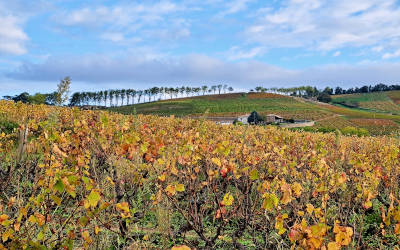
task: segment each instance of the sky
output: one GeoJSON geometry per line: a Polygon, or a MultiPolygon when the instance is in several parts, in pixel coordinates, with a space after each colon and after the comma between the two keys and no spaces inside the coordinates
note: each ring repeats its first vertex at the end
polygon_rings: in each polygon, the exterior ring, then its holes
{"type": "Polygon", "coordinates": [[[272,0],[268,1],[246,0],[160,0],[134,1],[130,0],[0,0],[0,95],[20,93],[25,90],[30,93],[54,91],[58,82],[67,75],[72,78],[71,91],[92,91],[117,88],[143,89],[154,86],[193,86],[227,84],[237,89],[250,89],[256,86],[271,87],[289,87],[302,85],[351,87],[377,83],[400,84],[400,0],[272,0]]]}

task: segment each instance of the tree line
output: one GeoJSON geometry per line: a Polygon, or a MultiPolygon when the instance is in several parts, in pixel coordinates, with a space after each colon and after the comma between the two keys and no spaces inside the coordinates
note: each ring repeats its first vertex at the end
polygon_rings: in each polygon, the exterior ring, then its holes
{"type": "Polygon", "coordinates": [[[142,102],[148,102],[165,99],[171,99],[186,96],[186,97],[203,94],[201,95],[210,94],[218,94],[235,91],[233,88],[226,85],[219,84],[211,86],[211,87],[204,85],[200,87],[191,87],[185,86],[173,88],[174,87],[154,87],[142,90],[128,89],[105,90],[93,92],[74,92],[70,100],[70,106],[96,105],[99,106],[116,106],[129,105],[142,102]]]}
{"type": "Polygon", "coordinates": [[[400,85],[388,85],[381,83],[373,86],[369,85],[365,85],[361,87],[359,87],[344,89],[340,87],[336,87],[335,89],[328,87],[324,89],[320,90],[315,87],[309,86],[304,86],[288,88],[265,88],[261,86],[256,87],[253,91],[253,89],[250,91],[263,92],[269,92],[281,94],[301,97],[308,98],[315,98],[321,101],[326,102],[330,102],[331,98],[329,97],[332,95],[353,94],[360,93],[368,93],[385,91],[400,90],[400,85]]]}
{"type": "Polygon", "coordinates": [[[59,105],[60,106],[64,104],[68,100],[69,96],[69,92],[71,81],[70,77],[66,77],[60,81],[60,82],[57,86],[57,90],[51,93],[47,93],[45,94],[41,93],[37,93],[32,95],[26,92],[13,96],[8,95],[2,97],[7,100],[11,100],[15,102],[29,103],[34,104],[59,105]]]}

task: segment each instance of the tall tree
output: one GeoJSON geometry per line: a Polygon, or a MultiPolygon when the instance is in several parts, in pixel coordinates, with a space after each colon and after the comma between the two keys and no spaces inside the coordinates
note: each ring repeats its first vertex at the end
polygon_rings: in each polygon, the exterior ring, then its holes
{"type": "Polygon", "coordinates": [[[218,94],[222,93],[221,92],[222,86],[222,84],[218,84],[220,85],[217,85],[218,90],[218,94]]]}
{"type": "Polygon", "coordinates": [[[113,106],[113,102],[115,91],[116,90],[109,90],[109,94],[110,106],[111,108],[113,106]]]}
{"type": "Polygon", "coordinates": [[[121,107],[124,103],[124,100],[126,96],[126,89],[122,89],[121,91],[120,89],[121,99],[121,107]]]}
{"type": "Polygon", "coordinates": [[[228,87],[229,86],[225,84],[224,86],[223,84],[223,88],[225,94],[226,92],[226,91],[228,87]]]}
{"type": "Polygon", "coordinates": [[[201,87],[203,94],[204,96],[207,91],[208,87],[209,86],[204,85],[201,87]]]}
{"type": "Polygon", "coordinates": [[[71,80],[69,76],[66,77],[60,81],[60,82],[57,86],[57,90],[56,105],[60,106],[64,104],[68,99],[69,97],[68,98],[71,82],[71,80]]]}
{"type": "Polygon", "coordinates": [[[211,85],[211,89],[215,95],[217,88],[216,84],[215,86],[214,84],[212,87],[211,85]]]}
{"type": "Polygon", "coordinates": [[[103,96],[104,106],[107,106],[108,94],[108,90],[106,90],[103,92],[103,96]]]}
{"type": "Polygon", "coordinates": [[[139,90],[137,91],[138,97],[138,103],[140,103],[140,100],[143,95],[143,90],[139,90]]]}

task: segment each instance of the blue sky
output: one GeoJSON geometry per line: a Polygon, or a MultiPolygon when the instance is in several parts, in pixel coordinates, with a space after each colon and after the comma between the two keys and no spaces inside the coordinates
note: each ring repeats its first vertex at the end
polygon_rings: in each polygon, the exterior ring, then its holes
{"type": "Polygon", "coordinates": [[[183,0],[179,1],[165,0],[128,1],[88,0],[0,0],[0,95],[19,93],[26,90],[31,93],[53,91],[61,78],[71,75],[73,91],[80,91],[115,88],[129,88],[142,89],[153,86],[210,85],[218,83],[228,84],[237,89],[247,89],[260,85],[267,87],[293,86],[307,84],[318,86],[337,86],[348,87],[357,85],[381,83],[400,84],[400,2],[396,0],[274,0],[268,1],[246,0],[183,0]]]}

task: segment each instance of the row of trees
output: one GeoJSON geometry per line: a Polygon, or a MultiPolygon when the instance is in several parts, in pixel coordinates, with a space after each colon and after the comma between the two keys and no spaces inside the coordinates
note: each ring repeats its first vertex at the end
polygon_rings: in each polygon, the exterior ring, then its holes
{"type": "Polygon", "coordinates": [[[176,98],[186,96],[203,95],[207,94],[218,94],[235,91],[231,86],[219,84],[221,85],[214,85],[210,87],[205,85],[200,87],[187,87],[183,86],[174,88],[170,87],[153,87],[145,90],[125,89],[108,90],[92,92],[77,92],[73,94],[70,100],[70,106],[94,105],[117,106],[128,105],[143,102],[149,102],[157,100],[176,98]]]}
{"type": "Polygon", "coordinates": [[[331,98],[329,97],[332,95],[351,94],[358,93],[368,93],[385,91],[400,90],[400,85],[386,85],[381,83],[374,86],[369,85],[369,86],[365,85],[359,88],[359,87],[344,89],[340,87],[336,87],[335,89],[328,87],[322,90],[317,89],[316,87],[308,86],[304,86],[289,88],[265,88],[261,86],[256,87],[253,91],[260,92],[269,92],[282,94],[286,95],[297,96],[307,98],[315,98],[321,101],[326,102],[330,102],[331,98]]]}
{"type": "Polygon", "coordinates": [[[345,94],[364,93],[378,92],[385,91],[400,90],[400,85],[386,85],[382,83],[381,83],[374,86],[368,85],[370,86],[365,85],[359,88],[358,87],[352,88],[350,88],[346,90],[339,87],[336,87],[334,92],[335,93],[331,92],[336,95],[345,94]]]}
{"type": "MultiPolygon", "coordinates": [[[[265,88],[261,86],[259,86],[252,90],[250,91],[263,92],[269,92],[287,95],[298,96],[307,97],[311,97],[318,96],[319,93],[322,92],[315,87],[308,86],[304,86],[288,88],[275,88],[277,87],[269,88],[265,88]]],[[[327,88],[331,89],[328,87],[327,87],[327,88]]]]}
{"type": "Polygon", "coordinates": [[[318,96],[322,91],[330,95],[352,94],[357,93],[366,93],[386,91],[400,90],[400,85],[386,85],[381,83],[373,86],[371,85],[366,85],[359,87],[344,89],[340,87],[336,87],[335,89],[328,87],[322,90],[318,90],[316,87],[308,86],[304,86],[288,88],[265,88],[261,86],[256,87],[253,91],[260,92],[270,92],[289,95],[295,96],[310,97],[318,96]]]}
{"type": "Polygon", "coordinates": [[[332,88],[328,87],[322,90],[319,90],[315,87],[308,86],[304,86],[288,88],[266,88],[259,86],[254,89],[256,90],[254,91],[261,92],[269,92],[287,95],[302,97],[307,98],[314,98],[318,100],[319,101],[326,102],[330,102],[331,100],[330,94],[331,96],[332,94],[332,88]]]}

